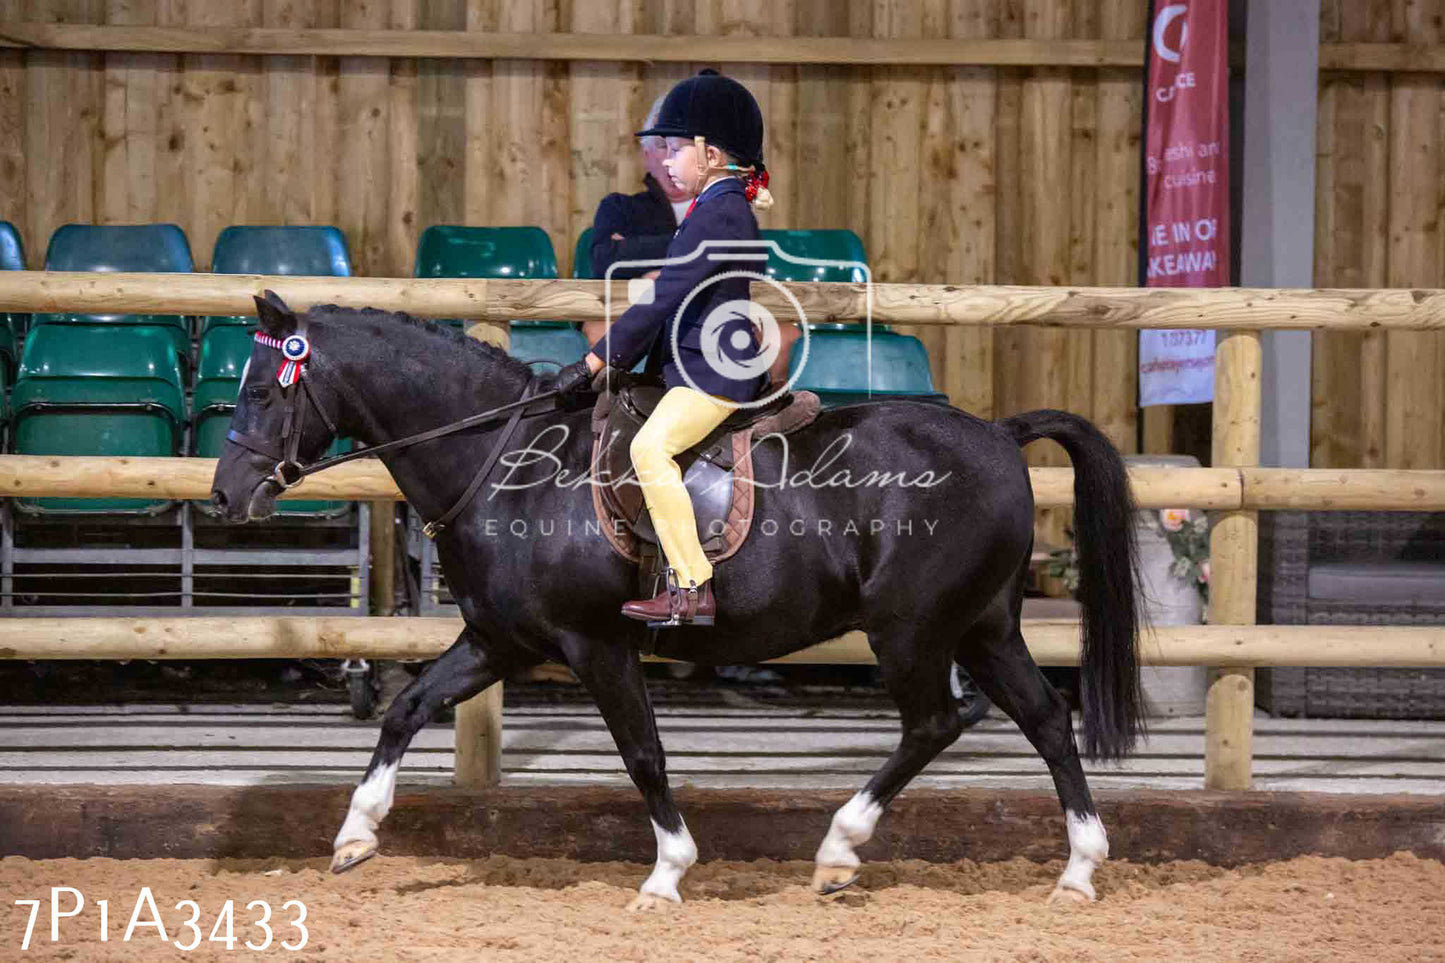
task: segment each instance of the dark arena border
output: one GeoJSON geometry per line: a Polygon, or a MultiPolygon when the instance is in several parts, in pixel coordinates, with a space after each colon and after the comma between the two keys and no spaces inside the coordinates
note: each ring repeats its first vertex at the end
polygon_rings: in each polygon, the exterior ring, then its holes
{"type": "MultiPolygon", "coordinates": [[[[221,787],[148,785],[144,786],[0,786],[0,855],[48,858],[303,858],[330,856],[332,839],[346,812],[352,786],[221,787]]],[[[1137,791],[1098,793],[1097,806],[1110,838],[1110,858],[1149,863],[1193,859],[1224,867],[1311,855],[1373,860],[1398,852],[1445,861],[1445,797],[1412,795],[1337,795],[1257,792],[1137,791]]],[[[468,858],[491,856],[651,861],[656,842],[640,800],[631,788],[505,787],[485,791],[402,787],[380,832],[381,855],[468,858]]],[[[1056,797],[1038,792],[918,789],[896,799],[861,855],[864,860],[999,861],[1020,857],[1041,862],[1067,856],[1066,836],[1056,797]]],[[[852,795],[847,791],[680,790],[675,795],[704,860],[811,860],[835,810],[852,795]]]]}

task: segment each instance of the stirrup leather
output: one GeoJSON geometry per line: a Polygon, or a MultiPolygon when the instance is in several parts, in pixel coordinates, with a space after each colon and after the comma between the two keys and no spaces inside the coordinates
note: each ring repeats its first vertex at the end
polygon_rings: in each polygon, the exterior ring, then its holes
{"type": "Polygon", "coordinates": [[[695,621],[700,603],[700,593],[697,584],[691,580],[687,588],[683,588],[679,585],[675,569],[668,565],[664,570],[669,606],[669,618],[665,620],[653,620],[646,623],[649,628],[674,627],[685,625],[712,625],[712,618],[707,618],[695,621]]]}

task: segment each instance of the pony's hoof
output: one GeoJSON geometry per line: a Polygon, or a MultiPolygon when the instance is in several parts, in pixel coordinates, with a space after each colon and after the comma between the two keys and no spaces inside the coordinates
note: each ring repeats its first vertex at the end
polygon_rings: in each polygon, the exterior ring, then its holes
{"type": "Polygon", "coordinates": [[[815,867],[812,883],[812,887],[815,893],[826,896],[842,890],[852,885],[858,878],[858,871],[855,867],[832,866],[820,866],[815,867]]]}
{"type": "Polygon", "coordinates": [[[343,845],[335,851],[330,869],[333,874],[339,874],[351,869],[375,855],[379,849],[376,841],[358,840],[343,845]]]}
{"type": "Polygon", "coordinates": [[[656,912],[669,910],[680,902],[680,900],[674,900],[648,893],[640,893],[631,900],[626,908],[628,912],[634,913],[639,912],[656,912]]]}
{"type": "Polygon", "coordinates": [[[1048,899],[1048,904],[1086,904],[1095,900],[1094,893],[1086,892],[1059,884],[1054,889],[1048,899]]]}

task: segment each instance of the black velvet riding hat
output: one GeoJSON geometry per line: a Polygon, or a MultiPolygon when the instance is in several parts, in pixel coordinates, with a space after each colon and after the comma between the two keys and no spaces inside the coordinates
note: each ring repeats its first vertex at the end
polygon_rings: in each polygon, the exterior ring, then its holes
{"type": "Polygon", "coordinates": [[[711,144],[728,152],[741,164],[763,169],[763,118],[755,98],[742,83],[706,68],[695,76],[679,82],[664,99],[654,126],[637,132],[637,136],[690,137],[702,136],[711,144]]]}

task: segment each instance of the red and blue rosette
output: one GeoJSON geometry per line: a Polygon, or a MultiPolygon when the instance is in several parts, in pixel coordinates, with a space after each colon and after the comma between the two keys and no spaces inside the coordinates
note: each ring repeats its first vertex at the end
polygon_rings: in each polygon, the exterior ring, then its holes
{"type": "Polygon", "coordinates": [[[300,334],[292,334],[282,340],[280,347],[284,360],[277,373],[278,381],[283,388],[289,387],[300,378],[304,363],[309,357],[310,347],[308,339],[300,334]]]}

